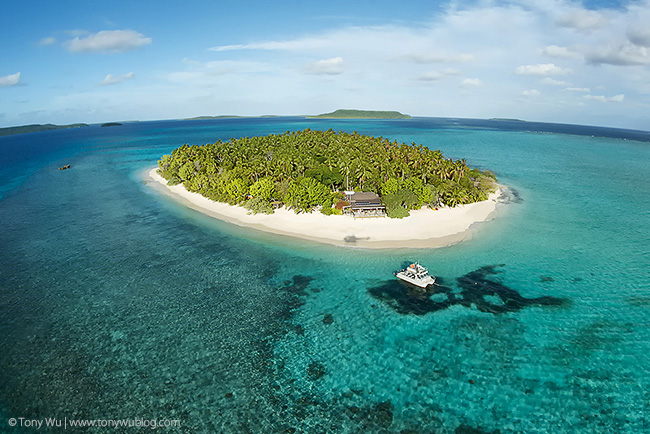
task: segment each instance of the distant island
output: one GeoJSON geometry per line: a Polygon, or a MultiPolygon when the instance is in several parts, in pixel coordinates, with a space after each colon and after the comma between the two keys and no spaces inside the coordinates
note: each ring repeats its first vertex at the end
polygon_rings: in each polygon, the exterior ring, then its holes
{"type": "Polygon", "coordinates": [[[428,206],[435,208],[444,205],[448,207],[484,201],[497,187],[494,173],[468,167],[465,160],[446,159],[440,151],[429,149],[421,145],[392,142],[385,138],[340,132],[308,130],[243,138],[203,145],[184,145],[163,156],[158,163],[160,175],[171,185],[183,184],[187,191],[198,193],[214,201],[243,206],[253,213],[273,213],[275,207],[284,206],[298,212],[318,210],[327,215],[342,213],[342,209],[350,205],[349,199],[342,191],[373,192],[375,198],[380,199],[388,217],[400,218],[409,216],[410,210],[428,206]]]}
{"type": "Polygon", "coordinates": [[[108,127],[123,126],[123,124],[118,122],[109,122],[101,125],[101,127],[108,127]]]}
{"type": "Polygon", "coordinates": [[[343,109],[339,109],[333,112],[312,116],[308,116],[308,118],[339,118],[343,119],[347,118],[356,119],[411,119],[410,115],[405,114],[395,111],[373,111],[365,110],[343,109]]]}
{"type": "Polygon", "coordinates": [[[65,125],[43,124],[36,124],[30,125],[0,128],[0,136],[4,136],[37,132],[53,130],[75,128],[87,127],[90,125],[83,123],[79,123],[75,124],[65,125]]]}

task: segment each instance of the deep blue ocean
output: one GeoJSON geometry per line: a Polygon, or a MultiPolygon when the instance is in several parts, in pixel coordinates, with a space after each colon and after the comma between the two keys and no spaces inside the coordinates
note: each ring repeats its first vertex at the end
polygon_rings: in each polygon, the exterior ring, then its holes
{"type": "MultiPolygon", "coordinates": [[[[650,433],[650,133],[515,121],[420,118],[409,120],[332,120],[283,117],[127,123],[120,127],[73,129],[0,137],[0,432],[36,432],[7,424],[10,419],[180,419],[181,426],[155,432],[204,433],[650,433]],[[181,144],[203,144],[236,137],[277,133],[308,128],[364,133],[442,150],[446,157],[465,158],[470,166],[493,170],[512,193],[494,220],[481,224],[472,239],[447,248],[374,250],[334,247],[233,226],[184,207],[147,185],[143,173],[181,144]],[[442,285],[429,297],[408,292],[391,274],[414,259],[429,267],[442,285]]],[[[146,432],[150,430],[94,428],[78,432],[146,432]]],[[[62,428],[43,428],[39,432],[62,432],[62,428]]]]}

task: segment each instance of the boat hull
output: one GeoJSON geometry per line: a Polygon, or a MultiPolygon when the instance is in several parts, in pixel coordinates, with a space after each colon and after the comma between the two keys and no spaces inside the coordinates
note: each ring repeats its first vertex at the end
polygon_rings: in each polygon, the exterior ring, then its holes
{"type": "Polygon", "coordinates": [[[403,273],[397,273],[396,276],[397,278],[402,280],[413,285],[417,286],[421,288],[426,288],[426,287],[435,283],[435,279],[431,276],[427,276],[426,278],[422,279],[416,279],[407,275],[403,273]]]}

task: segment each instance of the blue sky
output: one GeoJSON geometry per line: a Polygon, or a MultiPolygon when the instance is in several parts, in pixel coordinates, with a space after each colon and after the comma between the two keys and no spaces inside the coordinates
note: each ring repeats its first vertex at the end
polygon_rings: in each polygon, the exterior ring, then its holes
{"type": "Polygon", "coordinates": [[[581,2],[553,0],[486,1],[268,1],[75,1],[24,1],[0,5],[0,126],[45,123],[97,122],[183,118],[204,115],[289,115],[316,114],[342,108],[396,110],[416,116],[493,117],[650,129],[650,0],[619,2],[611,0],[581,2]]]}

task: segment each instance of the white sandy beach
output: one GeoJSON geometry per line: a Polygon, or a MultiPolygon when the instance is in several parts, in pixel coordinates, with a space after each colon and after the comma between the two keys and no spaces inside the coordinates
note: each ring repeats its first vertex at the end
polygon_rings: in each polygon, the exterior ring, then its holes
{"type": "Polygon", "coordinates": [[[355,219],[349,216],[326,216],[318,212],[297,214],[284,208],[276,210],[274,214],[250,214],[242,207],[212,201],[197,193],[188,192],[182,185],[168,186],[166,180],[160,176],[155,168],[148,172],[148,177],[165,188],[160,189],[190,207],[213,217],[238,225],[274,233],[336,245],[372,248],[423,248],[442,247],[457,243],[471,236],[470,228],[473,224],[489,220],[493,217],[500,192],[492,193],[487,201],[451,208],[442,208],[438,210],[424,209],[410,211],[410,217],[401,219],[379,218],[355,219]]]}

